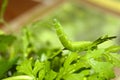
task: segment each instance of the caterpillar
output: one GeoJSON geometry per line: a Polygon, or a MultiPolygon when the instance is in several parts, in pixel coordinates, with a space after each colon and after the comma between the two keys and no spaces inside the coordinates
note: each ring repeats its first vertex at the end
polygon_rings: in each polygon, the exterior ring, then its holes
{"type": "Polygon", "coordinates": [[[60,41],[65,48],[66,49],[70,50],[71,51],[79,51],[80,52],[88,49],[92,49],[98,47],[96,46],[106,41],[116,38],[116,36],[109,37],[107,36],[101,37],[96,40],[92,42],[91,41],[87,41],[73,42],[70,40],[68,38],[63,29],[61,24],[55,19],[53,20],[54,24],[54,28],[55,26],[56,33],[60,41]]]}

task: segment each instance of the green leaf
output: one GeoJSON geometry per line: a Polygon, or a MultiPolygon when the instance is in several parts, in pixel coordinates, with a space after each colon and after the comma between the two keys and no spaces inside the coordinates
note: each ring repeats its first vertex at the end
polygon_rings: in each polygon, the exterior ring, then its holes
{"type": "Polygon", "coordinates": [[[58,57],[54,57],[52,61],[51,62],[51,69],[52,69],[57,72],[58,72],[62,64],[60,60],[62,59],[58,57]]]}
{"type": "Polygon", "coordinates": [[[22,75],[18,76],[9,77],[1,80],[34,80],[34,78],[30,76],[22,75]]]}
{"type": "Polygon", "coordinates": [[[107,35],[100,37],[96,40],[93,42],[94,46],[95,46],[102,43],[106,41],[111,40],[116,38],[116,36],[107,37],[109,36],[107,35]]]}
{"type": "Polygon", "coordinates": [[[54,80],[56,78],[57,74],[55,71],[51,70],[48,72],[47,73],[46,77],[45,75],[45,80],[54,80]]]}
{"type": "Polygon", "coordinates": [[[16,58],[14,59],[13,59],[9,61],[4,60],[0,60],[0,80],[4,75],[5,77],[5,73],[17,62],[17,58],[16,58]]]}
{"type": "Polygon", "coordinates": [[[70,53],[64,63],[64,67],[67,68],[74,60],[78,60],[76,59],[80,56],[76,53],[70,53]]]}
{"type": "MultiPolygon", "coordinates": [[[[0,43],[0,52],[5,52],[7,51],[8,47],[5,43],[0,43]]],[[[3,54],[4,54],[5,53],[3,53],[3,54]]]]}
{"type": "Polygon", "coordinates": [[[119,54],[115,53],[109,53],[109,58],[111,63],[115,65],[116,67],[120,67],[120,54],[118,53],[119,54]]]}
{"type": "Polygon", "coordinates": [[[107,48],[106,51],[107,52],[118,52],[120,50],[120,46],[111,46],[107,48]]]}
{"type": "Polygon", "coordinates": [[[0,11],[0,23],[4,21],[4,14],[9,0],[2,0],[2,5],[0,11]]]}
{"type": "Polygon", "coordinates": [[[45,72],[46,74],[44,67],[43,69],[39,71],[39,76],[38,80],[43,80],[45,76],[45,72]]]}
{"type": "Polygon", "coordinates": [[[90,62],[89,63],[96,73],[98,73],[100,77],[103,77],[107,79],[110,79],[115,77],[115,75],[113,71],[113,65],[109,62],[103,62],[95,61],[94,59],[90,59],[90,62]]]}
{"type": "Polygon", "coordinates": [[[71,74],[74,73],[75,71],[80,70],[81,68],[88,68],[89,67],[89,65],[87,65],[85,61],[80,61],[78,58],[79,58],[79,55],[77,53],[72,53],[68,55],[68,57],[66,59],[63,67],[60,68],[60,72],[58,73],[57,79],[59,80],[60,79],[63,77],[69,74],[71,74]],[[78,60],[77,60],[78,59],[78,60]],[[73,62],[73,63],[72,62],[73,62]],[[72,64],[71,63],[72,63],[72,64]]]}
{"type": "Polygon", "coordinates": [[[49,72],[51,67],[50,66],[50,62],[49,61],[45,61],[44,64],[45,70],[47,74],[48,70],[49,72]]]}
{"type": "Polygon", "coordinates": [[[72,73],[82,68],[89,68],[89,65],[86,64],[86,62],[81,61],[79,62],[78,62],[69,66],[68,68],[64,70],[66,73],[72,73]]]}
{"type": "Polygon", "coordinates": [[[45,61],[43,67],[39,72],[39,80],[43,80],[46,76],[48,73],[49,75],[50,67],[50,62],[49,61],[45,61]]]}
{"type": "Polygon", "coordinates": [[[95,50],[91,51],[92,50],[87,51],[87,54],[85,55],[85,59],[88,60],[91,58],[97,59],[98,58],[102,56],[102,53],[103,55],[105,51],[103,50],[105,49],[99,49],[95,50]]]}
{"type": "Polygon", "coordinates": [[[64,78],[66,80],[84,80],[86,77],[85,76],[90,74],[90,71],[89,70],[85,70],[79,73],[74,73],[65,75],[64,78]]]}
{"type": "Polygon", "coordinates": [[[11,35],[0,35],[0,43],[3,43],[7,45],[11,45],[14,41],[16,38],[15,36],[11,35]]]}
{"type": "Polygon", "coordinates": [[[105,78],[99,77],[99,74],[97,73],[95,74],[93,74],[88,77],[87,80],[105,80],[105,78]]]}
{"type": "Polygon", "coordinates": [[[0,35],[0,51],[3,52],[7,51],[8,46],[9,46],[15,41],[16,37],[12,35],[6,35],[2,34],[4,35],[0,35]]]}
{"type": "Polygon", "coordinates": [[[35,77],[36,75],[37,77],[37,73],[43,68],[43,63],[42,63],[38,60],[36,60],[33,71],[32,71],[35,77]]]}
{"type": "Polygon", "coordinates": [[[18,68],[16,68],[18,72],[26,74],[30,76],[33,76],[32,69],[32,61],[34,60],[30,59],[28,60],[26,60],[22,62],[19,66],[16,67],[18,68]]]}
{"type": "Polygon", "coordinates": [[[63,79],[67,80],[84,80],[84,74],[79,75],[81,74],[70,74],[66,76],[67,77],[63,79]]]}
{"type": "Polygon", "coordinates": [[[23,29],[22,42],[22,50],[24,54],[24,57],[26,57],[30,54],[29,53],[32,49],[32,40],[31,42],[32,36],[31,31],[27,28],[26,27],[23,29]]]}
{"type": "Polygon", "coordinates": [[[77,53],[70,53],[66,59],[64,63],[63,73],[66,74],[72,72],[70,71],[75,71],[75,70],[80,68],[81,66],[79,65],[83,65],[82,64],[78,62],[79,63],[76,63],[79,56],[77,53]],[[74,60],[75,63],[71,64],[74,60]]]}
{"type": "MultiPolygon", "coordinates": [[[[17,67],[17,71],[21,73],[22,74],[26,74],[26,75],[34,77],[34,79],[37,79],[42,80],[42,79],[46,77],[44,76],[48,74],[50,70],[50,62],[49,61],[41,62],[38,60],[34,61],[36,62],[34,64],[32,57],[31,59],[23,61],[23,63],[22,63],[18,66],[17,67]]],[[[55,73],[53,72],[50,73],[53,74],[55,73]]],[[[49,77],[49,76],[48,75],[48,77],[49,77]]],[[[50,74],[49,74],[49,75],[50,75],[50,74]]]]}

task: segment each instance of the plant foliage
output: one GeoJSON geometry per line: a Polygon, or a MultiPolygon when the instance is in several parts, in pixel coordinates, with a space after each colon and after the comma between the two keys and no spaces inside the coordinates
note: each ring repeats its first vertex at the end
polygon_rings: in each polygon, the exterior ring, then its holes
{"type": "MultiPolygon", "coordinates": [[[[34,34],[34,29],[33,32],[27,28],[22,29],[22,34],[19,36],[8,35],[4,34],[0,34],[0,79],[3,80],[109,80],[114,78],[115,74],[113,70],[116,67],[120,67],[120,54],[117,52],[120,50],[120,46],[118,45],[111,45],[107,47],[102,47],[104,46],[99,47],[100,44],[104,45],[104,43],[113,39],[117,37],[115,36],[104,36],[99,38],[94,41],[84,41],[76,42],[69,40],[69,39],[62,28],[61,24],[58,21],[54,20],[54,25],[52,25],[56,31],[58,38],[62,45],[62,47],[51,47],[51,44],[48,42],[45,43],[47,44],[43,44],[42,41],[37,41],[37,39],[34,34]],[[41,43],[42,47],[38,47],[41,43]]],[[[5,10],[7,2],[4,2],[1,13],[1,20],[3,20],[3,14],[5,10]]],[[[8,0],[3,0],[6,1],[8,0]]]]}
{"type": "MultiPolygon", "coordinates": [[[[99,38],[89,44],[88,47],[82,47],[83,45],[77,45],[70,48],[73,48],[79,46],[79,47],[80,48],[75,48],[74,52],[73,50],[66,47],[67,46],[64,46],[69,44],[65,44],[62,46],[66,49],[58,48],[60,49],[52,49],[46,48],[44,52],[43,50],[42,53],[38,53],[36,54],[41,54],[37,59],[35,55],[35,54],[31,56],[30,51],[25,52],[25,55],[27,52],[27,56],[26,57],[12,60],[11,59],[7,61],[5,60],[1,60],[0,70],[1,78],[7,73],[5,72],[11,71],[12,74],[11,77],[4,78],[3,80],[23,80],[21,79],[28,80],[109,80],[115,77],[114,70],[113,72],[114,67],[120,67],[120,56],[117,52],[120,50],[120,46],[110,46],[106,48],[101,48],[97,47],[87,48],[90,47],[95,43],[96,43],[95,46],[97,46],[105,41],[112,40],[110,39],[115,37],[106,37],[108,36],[99,38]],[[12,72],[11,69],[14,69],[17,68],[15,69],[17,70],[12,72]],[[81,50],[78,49],[81,48],[85,48],[81,50]],[[17,66],[14,68],[13,67],[15,65],[17,66]],[[2,63],[6,63],[7,64],[2,64],[2,63]],[[7,67],[4,67],[5,66],[7,67]]],[[[5,42],[4,45],[8,46],[10,42],[12,44],[14,44],[10,41],[14,41],[11,39],[14,39],[13,36],[8,36],[2,35],[0,39],[1,39],[1,42],[5,42]],[[6,38],[1,38],[4,37],[6,38]]],[[[62,34],[64,33],[64,35],[62,35],[67,37],[62,29],[60,25],[59,28],[61,28],[62,32],[61,34],[62,34]]],[[[29,40],[25,43],[30,44],[30,38],[29,39],[29,40]]],[[[64,38],[60,40],[62,44],[62,41],[62,40],[66,39],[64,38]]],[[[29,46],[25,48],[28,49],[31,47],[29,46]]],[[[27,36],[29,34],[23,34],[27,36]]],[[[26,41],[25,37],[24,39],[21,39],[26,41]]],[[[81,40],[81,42],[80,44],[83,42],[81,40]]],[[[61,37],[60,35],[59,39],[61,37]]],[[[23,42],[25,45],[24,41],[23,42]]],[[[42,50],[44,49],[39,49],[42,50]]],[[[58,23],[57,21],[56,23],[58,23]]],[[[84,44],[84,40],[83,43],[84,44]]],[[[27,38],[28,40],[28,37],[27,38]]],[[[24,53],[24,50],[23,51],[24,53]]]]}

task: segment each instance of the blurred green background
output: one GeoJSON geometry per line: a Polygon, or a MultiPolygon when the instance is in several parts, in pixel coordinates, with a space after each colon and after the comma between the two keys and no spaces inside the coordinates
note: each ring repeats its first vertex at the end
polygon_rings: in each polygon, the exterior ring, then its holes
{"type": "Polygon", "coordinates": [[[111,44],[112,43],[120,44],[119,40],[120,38],[119,34],[120,24],[120,19],[118,17],[105,13],[102,12],[98,10],[96,10],[92,8],[86,7],[88,6],[77,5],[74,3],[69,2],[62,5],[53,12],[44,18],[45,19],[39,20],[31,24],[27,25],[28,26],[27,28],[29,31],[33,36],[35,38],[33,42],[36,47],[40,42],[39,47],[44,45],[44,46],[48,44],[53,47],[60,47],[61,45],[55,33],[55,32],[52,21],[55,18],[59,20],[64,29],[64,30],[69,38],[74,41],[79,41],[86,40],[93,41],[97,39],[98,37],[106,35],[113,36],[113,35],[118,37],[113,41],[115,42],[107,42],[111,44]]]}

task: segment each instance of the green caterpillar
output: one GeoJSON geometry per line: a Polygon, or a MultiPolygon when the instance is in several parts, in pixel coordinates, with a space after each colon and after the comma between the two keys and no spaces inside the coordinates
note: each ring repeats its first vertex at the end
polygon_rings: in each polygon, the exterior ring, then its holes
{"type": "Polygon", "coordinates": [[[95,42],[87,41],[73,42],[68,39],[67,36],[63,30],[63,29],[60,23],[55,19],[54,20],[54,26],[56,30],[57,36],[58,36],[60,41],[65,48],[66,49],[70,50],[71,51],[79,51],[79,52],[89,49],[94,49],[98,46],[97,45],[109,40],[116,38],[116,36],[109,37],[107,36],[101,37],[94,41],[95,42]]]}

